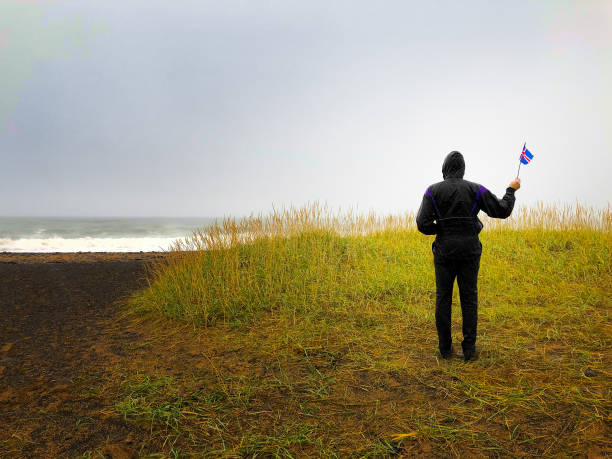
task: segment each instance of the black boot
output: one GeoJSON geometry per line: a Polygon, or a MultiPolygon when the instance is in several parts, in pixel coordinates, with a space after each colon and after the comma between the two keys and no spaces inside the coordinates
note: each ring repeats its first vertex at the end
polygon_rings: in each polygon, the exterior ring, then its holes
{"type": "Polygon", "coordinates": [[[474,349],[472,350],[464,350],[463,353],[465,362],[472,361],[474,361],[478,359],[478,352],[474,349]]]}
{"type": "Polygon", "coordinates": [[[451,346],[449,349],[442,351],[444,350],[440,350],[441,357],[444,359],[449,359],[453,356],[454,352],[454,348],[451,344],[451,346]]]}

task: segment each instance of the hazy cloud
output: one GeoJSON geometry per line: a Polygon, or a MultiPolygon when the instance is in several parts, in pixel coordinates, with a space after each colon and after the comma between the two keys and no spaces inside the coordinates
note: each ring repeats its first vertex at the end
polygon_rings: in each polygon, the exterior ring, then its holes
{"type": "Polygon", "coordinates": [[[219,2],[68,2],[0,2],[0,151],[2,170],[0,213],[7,215],[239,215],[317,199],[335,206],[359,205],[359,209],[398,212],[417,208],[426,185],[441,180],[441,159],[454,148],[463,152],[467,162],[466,178],[482,183],[501,195],[516,172],[519,152],[525,139],[536,159],[523,171],[519,202],[576,200],[600,206],[608,203],[612,115],[612,18],[610,2],[604,1],[484,2],[354,2],[227,1],[219,2]]]}

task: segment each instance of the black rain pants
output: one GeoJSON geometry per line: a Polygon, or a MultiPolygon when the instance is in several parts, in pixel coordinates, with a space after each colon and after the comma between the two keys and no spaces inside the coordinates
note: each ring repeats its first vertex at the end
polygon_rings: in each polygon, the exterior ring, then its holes
{"type": "Polygon", "coordinates": [[[440,353],[449,352],[452,344],[451,329],[451,310],[453,288],[455,277],[458,283],[462,315],[462,324],[463,338],[462,347],[463,351],[475,351],[475,347],[477,332],[477,280],[480,262],[480,255],[459,259],[449,259],[434,254],[434,260],[436,280],[436,305],[435,316],[438,335],[440,353]]]}

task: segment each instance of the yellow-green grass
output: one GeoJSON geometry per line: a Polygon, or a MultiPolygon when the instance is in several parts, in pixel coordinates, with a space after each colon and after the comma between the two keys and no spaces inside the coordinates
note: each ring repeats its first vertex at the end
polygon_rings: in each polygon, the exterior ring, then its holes
{"type": "MultiPolygon", "coordinates": [[[[131,311],[156,318],[159,329],[183,322],[193,325],[195,336],[223,337],[204,351],[208,363],[176,378],[156,373],[127,376],[117,409],[127,420],[146,420],[165,453],[202,453],[231,455],[330,456],[380,456],[401,454],[430,456],[580,455],[610,452],[610,295],[612,291],[610,209],[543,206],[518,211],[507,221],[485,221],[479,288],[479,361],[467,364],[457,358],[446,361],[438,360],[434,313],[435,287],[430,238],[415,231],[413,214],[387,217],[332,212],[317,204],[239,220],[229,219],[177,243],[170,256],[150,269],[150,287],[130,299],[131,311]]],[[[460,309],[456,292],[453,307],[453,336],[457,347],[461,337],[460,309]]]]}

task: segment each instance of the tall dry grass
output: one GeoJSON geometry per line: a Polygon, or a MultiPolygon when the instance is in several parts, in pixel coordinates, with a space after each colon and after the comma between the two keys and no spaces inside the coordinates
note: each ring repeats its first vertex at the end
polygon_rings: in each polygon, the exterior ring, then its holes
{"type": "MultiPolygon", "coordinates": [[[[224,248],[245,242],[271,237],[289,237],[309,231],[331,231],[342,236],[366,235],[379,232],[396,231],[416,231],[415,219],[416,215],[413,211],[398,215],[379,215],[374,212],[359,214],[353,209],[333,211],[328,206],[315,202],[302,207],[291,207],[279,210],[274,209],[269,215],[254,215],[241,219],[228,217],[206,228],[196,231],[189,237],[175,242],[170,250],[176,252],[224,248]]],[[[602,209],[579,204],[571,205],[557,205],[540,202],[532,207],[518,207],[508,219],[493,219],[481,212],[480,217],[487,229],[589,230],[596,230],[608,232],[612,229],[612,212],[609,206],[602,209]]]]}
{"type": "MultiPolygon", "coordinates": [[[[150,288],[135,298],[133,303],[137,309],[156,311],[170,317],[208,325],[220,320],[243,322],[261,312],[291,316],[293,321],[309,313],[364,311],[382,307],[380,302],[371,300],[384,297],[399,304],[411,304],[432,294],[430,239],[416,232],[414,213],[380,216],[374,213],[358,214],[351,210],[334,212],[324,205],[314,203],[303,207],[292,207],[242,219],[227,218],[174,243],[169,256],[154,266],[150,273],[150,288]]],[[[609,268],[609,245],[612,220],[610,209],[596,209],[579,205],[563,207],[540,204],[531,208],[520,208],[507,220],[483,219],[485,228],[481,236],[485,249],[485,271],[493,277],[506,272],[505,263],[521,254],[526,258],[515,263],[515,273],[520,273],[535,260],[543,264],[537,268],[544,276],[545,266],[556,265],[563,257],[546,258],[556,251],[572,253],[571,249],[581,250],[580,257],[566,260],[560,270],[584,271],[581,263],[609,268]],[[602,261],[593,265],[591,258],[602,261]]],[[[504,290],[513,289],[513,285],[504,285],[504,290]]]]}

